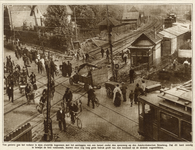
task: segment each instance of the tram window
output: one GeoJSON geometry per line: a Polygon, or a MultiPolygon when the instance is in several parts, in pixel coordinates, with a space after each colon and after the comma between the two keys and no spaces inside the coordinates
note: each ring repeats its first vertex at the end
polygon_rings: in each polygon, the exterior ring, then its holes
{"type": "Polygon", "coordinates": [[[157,119],[156,114],[155,108],[147,104],[145,104],[145,118],[146,116],[149,121],[153,121],[157,119]]]}
{"type": "Polygon", "coordinates": [[[178,119],[169,115],[162,113],[160,115],[160,124],[161,128],[162,128],[171,132],[177,135],[178,135],[179,131],[179,126],[178,119]]]}
{"type": "Polygon", "coordinates": [[[139,105],[139,115],[143,116],[143,110],[142,112],[143,103],[141,102],[140,101],[138,107],[139,105]]]}
{"type": "Polygon", "coordinates": [[[189,141],[192,141],[192,125],[189,123],[182,121],[181,122],[181,137],[189,141]]]}

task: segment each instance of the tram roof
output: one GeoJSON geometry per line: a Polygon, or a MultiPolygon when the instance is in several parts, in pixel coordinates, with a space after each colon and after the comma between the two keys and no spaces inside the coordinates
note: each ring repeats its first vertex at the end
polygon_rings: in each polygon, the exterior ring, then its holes
{"type": "Polygon", "coordinates": [[[170,107],[168,108],[178,111],[186,112],[184,110],[185,106],[187,108],[192,108],[192,80],[189,81],[184,83],[185,84],[179,85],[177,86],[168,90],[162,91],[162,93],[159,92],[161,91],[154,91],[150,93],[147,94],[147,96],[140,96],[140,99],[144,101],[157,107],[163,106],[170,107]]]}

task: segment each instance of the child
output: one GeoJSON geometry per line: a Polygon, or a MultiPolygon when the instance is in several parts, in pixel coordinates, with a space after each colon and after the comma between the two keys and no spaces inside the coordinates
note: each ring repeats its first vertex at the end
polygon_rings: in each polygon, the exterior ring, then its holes
{"type": "Polygon", "coordinates": [[[132,89],[129,95],[131,106],[132,108],[134,94],[132,89]]]}

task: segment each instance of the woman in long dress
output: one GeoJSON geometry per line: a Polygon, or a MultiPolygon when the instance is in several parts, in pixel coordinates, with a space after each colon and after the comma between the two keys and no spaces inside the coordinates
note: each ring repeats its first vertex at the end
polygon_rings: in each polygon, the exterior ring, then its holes
{"type": "Polygon", "coordinates": [[[114,95],[113,96],[113,102],[116,107],[119,107],[121,104],[121,97],[122,93],[120,87],[119,89],[119,85],[118,83],[113,91],[114,95]]]}

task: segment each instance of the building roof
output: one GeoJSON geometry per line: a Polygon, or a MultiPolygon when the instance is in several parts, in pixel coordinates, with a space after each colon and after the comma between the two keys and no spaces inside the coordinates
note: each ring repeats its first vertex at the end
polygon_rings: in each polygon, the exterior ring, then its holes
{"type": "MultiPolygon", "coordinates": [[[[49,5],[36,5],[37,9],[38,8],[42,15],[46,14],[47,13],[47,9],[49,5]]],[[[67,14],[72,15],[73,13],[73,12],[69,6],[67,5],[65,5],[67,10],[67,14]]]]}
{"type": "Polygon", "coordinates": [[[160,31],[162,32],[158,32],[162,35],[164,36],[162,37],[171,38],[169,39],[176,38],[176,36],[172,34],[165,31],[160,31]]]}
{"type": "Polygon", "coordinates": [[[163,30],[163,31],[167,32],[176,36],[179,36],[189,31],[190,30],[180,26],[175,26],[173,27],[167,28],[163,30]]]}
{"type": "Polygon", "coordinates": [[[36,7],[38,8],[42,15],[46,14],[47,13],[47,9],[49,5],[37,5],[36,7]]]}
{"type": "Polygon", "coordinates": [[[9,16],[11,21],[10,24],[11,22],[12,27],[16,29],[16,28],[20,28],[22,27],[24,22],[26,22],[28,25],[31,24],[33,25],[34,21],[34,17],[29,15],[31,14],[31,5],[8,5],[8,11],[10,12],[9,16]]]}
{"type": "Polygon", "coordinates": [[[31,6],[29,5],[8,5],[9,11],[31,11],[31,6]]]}
{"type": "Polygon", "coordinates": [[[146,47],[152,46],[156,44],[162,40],[163,38],[163,36],[158,34],[157,33],[155,38],[155,33],[153,32],[145,32],[147,33],[143,33],[136,38],[131,44],[132,48],[134,47],[132,46],[136,46],[140,45],[141,47],[148,46],[146,47]]]}
{"type": "Polygon", "coordinates": [[[132,20],[140,18],[139,17],[139,12],[124,12],[123,15],[122,20],[132,20]]]}
{"type": "Polygon", "coordinates": [[[159,34],[156,33],[156,36],[154,31],[150,31],[148,32],[142,33],[144,34],[153,42],[156,44],[160,41],[162,40],[163,36],[159,34]]]}
{"type": "Polygon", "coordinates": [[[130,10],[130,12],[139,12],[135,7],[134,5],[130,10]]]}
{"type": "MultiPolygon", "coordinates": [[[[120,22],[115,19],[116,18],[108,17],[108,25],[111,26],[109,25],[114,26],[120,25],[120,22]]],[[[98,24],[98,26],[107,26],[107,19],[106,17],[103,21],[98,24]]]]}

